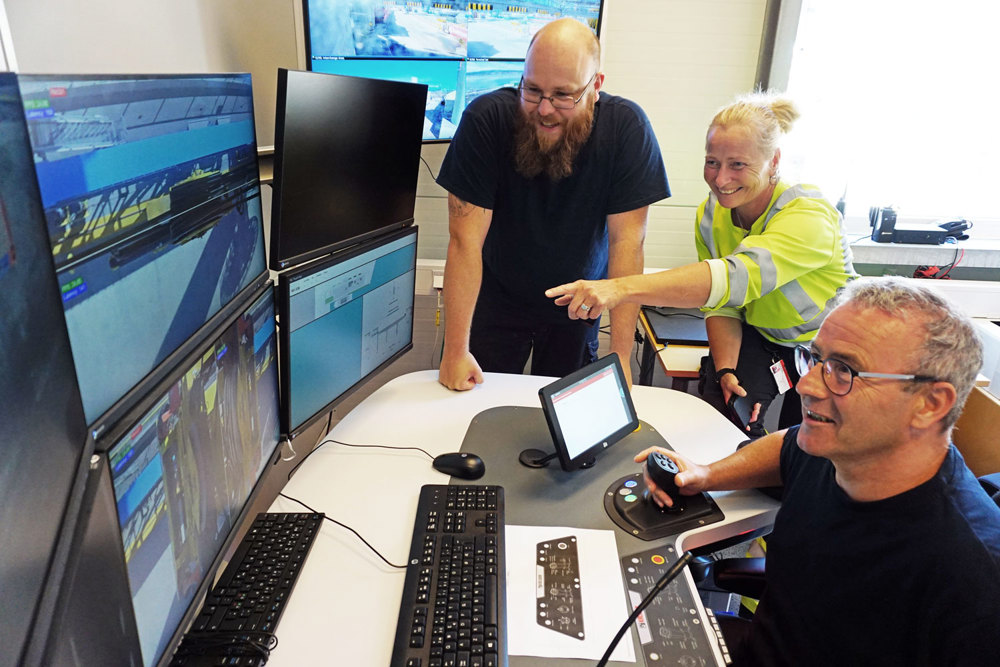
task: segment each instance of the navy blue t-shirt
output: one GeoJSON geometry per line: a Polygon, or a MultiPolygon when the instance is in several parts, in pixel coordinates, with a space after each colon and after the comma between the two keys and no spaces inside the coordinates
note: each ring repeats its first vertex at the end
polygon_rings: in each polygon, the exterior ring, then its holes
{"type": "Polygon", "coordinates": [[[1000,509],[981,487],[953,445],[936,475],[920,486],[893,497],[875,502],[855,502],[836,484],[832,462],[806,454],[796,445],[797,426],[788,431],[781,454],[781,472],[786,491],[767,547],[767,589],[756,612],[742,665],[868,665],[891,666],[996,665],[1000,659],[1000,509]]]}
{"type": "Polygon", "coordinates": [[[484,270],[483,290],[494,290],[498,297],[549,321],[565,322],[565,308],[557,308],[544,295],[544,289],[581,278],[592,279],[606,278],[608,265],[607,216],[639,208],[671,196],[657,140],[643,111],[631,101],[601,92],[596,104],[592,134],[576,158],[572,175],[555,183],[543,174],[529,180],[515,171],[512,151],[515,121],[520,106],[517,89],[505,88],[480,96],[467,107],[444,160],[437,183],[465,202],[491,210],[493,219],[483,249],[484,270]]]}

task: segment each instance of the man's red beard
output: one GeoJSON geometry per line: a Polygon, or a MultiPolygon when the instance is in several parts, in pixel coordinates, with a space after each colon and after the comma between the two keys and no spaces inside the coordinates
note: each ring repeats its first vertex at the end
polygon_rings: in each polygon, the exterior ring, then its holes
{"type": "Polygon", "coordinates": [[[514,153],[515,168],[518,173],[529,179],[543,173],[555,182],[572,174],[573,163],[581,148],[590,137],[594,113],[593,105],[589,104],[567,123],[563,127],[563,131],[560,137],[546,146],[540,141],[536,124],[537,114],[526,114],[522,109],[516,114],[514,153]]]}

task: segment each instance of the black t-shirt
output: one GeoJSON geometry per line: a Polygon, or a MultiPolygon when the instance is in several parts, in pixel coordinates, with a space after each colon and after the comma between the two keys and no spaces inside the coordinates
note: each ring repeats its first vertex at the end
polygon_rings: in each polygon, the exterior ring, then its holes
{"type": "Polygon", "coordinates": [[[888,499],[872,502],[855,502],[837,485],[831,461],[808,455],[796,446],[797,427],[790,429],[781,453],[781,471],[786,491],[767,548],[767,588],[756,613],[747,645],[748,655],[738,665],[889,666],[997,665],[1000,658],[1000,509],[982,489],[953,445],[937,474],[925,484],[888,499]]]}
{"type": "Polygon", "coordinates": [[[671,196],[659,147],[646,115],[634,102],[602,92],[596,104],[593,132],[576,159],[572,175],[555,183],[543,174],[528,180],[515,171],[512,152],[515,119],[520,107],[517,90],[506,88],[478,97],[467,107],[443,162],[437,182],[456,197],[494,212],[484,247],[484,290],[498,290],[500,297],[551,321],[565,321],[565,308],[557,308],[543,295],[546,288],[581,278],[606,278],[608,265],[607,216],[639,208],[671,196]]]}

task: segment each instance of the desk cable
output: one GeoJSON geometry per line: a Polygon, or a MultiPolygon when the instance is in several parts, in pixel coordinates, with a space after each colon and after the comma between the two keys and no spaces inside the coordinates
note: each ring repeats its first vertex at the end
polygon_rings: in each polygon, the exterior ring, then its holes
{"type": "MultiPolygon", "coordinates": [[[[327,438],[322,441],[288,472],[288,481],[299,467],[315,452],[328,443],[333,443],[348,447],[361,448],[373,448],[399,450],[418,450],[433,460],[433,456],[422,448],[409,446],[405,447],[370,444],[353,444],[327,438]]],[[[398,565],[388,560],[359,533],[349,526],[325,515],[325,519],[353,533],[381,559],[391,567],[399,569],[406,569],[407,565],[398,565]]],[[[290,496],[284,493],[278,492],[280,496],[297,503],[314,513],[319,513],[299,499],[290,496]]]]}
{"type": "Polygon", "coordinates": [[[691,551],[685,551],[678,559],[661,577],[643,600],[639,603],[615,636],[602,657],[598,663],[597,667],[605,667],[613,651],[625,633],[636,619],[656,597],[683,569],[694,556],[691,551]]]}
{"type": "MultiPolygon", "coordinates": [[[[382,560],[391,567],[399,569],[406,569],[407,565],[400,565],[393,563],[387,559],[376,549],[359,533],[351,527],[336,520],[328,516],[324,516],[325,519],[349,531],[359,538],[362,542],[382,560]]],[[[311,512],[319,514],[319,512],[300,500],[279,491],[279,496],[299,504],[311,512]]]]}
{"type": "Polygon", "coordinates": [[[290,480],[293,475],[302,464],[314,453],[326,444],[331,443],[337,444],[348,447],[361,448],[374,448],[398,450],[415,450],[423,453],[433,460],[433,456],[425,450],[418,447],[409,446],[405,447],[370,444],[353,444],[327,438],[322,441],[307,454],[288,473],[287,480],[290,480]]]}

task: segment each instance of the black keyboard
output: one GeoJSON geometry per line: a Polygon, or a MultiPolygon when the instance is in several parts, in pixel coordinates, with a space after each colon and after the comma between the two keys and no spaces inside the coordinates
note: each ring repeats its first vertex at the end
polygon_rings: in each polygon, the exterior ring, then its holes
{"type": "Polygon", "coordinates": [[[504,521],[504,492],[500,486],[468,486],[424,485],[420,495],[390,667],[507,667],[505,596],[504,521]]]}
{"type": "Polygon", "coordinates": [[[324,516],[320,513],[260,513],[243,538],[222,575],[206,598],[200,612],[186,634],[173,658],[173,665],[197,665],[204,664],[263,665],[267,657],[248,645],[249,640],[265,646],[267,634],[273,633],[304,562],[320,529],[324,516]],[[228,657],[226,662],[205,661],[205,656],[228,657]]]}

